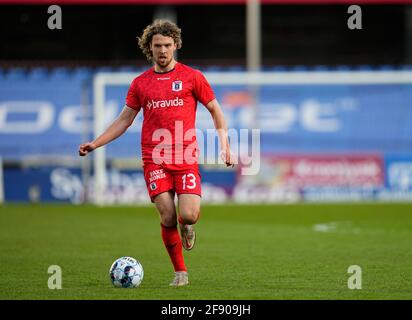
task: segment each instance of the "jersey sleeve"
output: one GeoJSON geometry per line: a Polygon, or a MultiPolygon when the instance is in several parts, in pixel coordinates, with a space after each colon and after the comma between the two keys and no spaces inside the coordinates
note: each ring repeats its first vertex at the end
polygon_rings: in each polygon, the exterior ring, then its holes
{"type": "Polygon", "coordinates": [[[211,101],[216,98],[212,88],[211,87],[207,80],[204,76],[200,71],[196,71],[195,73],[194,82],[194,92],[195,96],[197,99],[199,101],[205,106],[211,101]]]}
{"type": "Polygon", "coordinates": [[[131,108],[139,111],[141,107],[141,104],[136,83],[136,78],[131,84],[128,91],[126,98],[126,105],[131,108]]]}

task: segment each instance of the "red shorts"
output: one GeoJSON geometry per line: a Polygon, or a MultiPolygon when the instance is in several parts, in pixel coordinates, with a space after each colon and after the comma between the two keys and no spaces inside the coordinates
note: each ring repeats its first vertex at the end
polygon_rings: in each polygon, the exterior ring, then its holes
{"type": "Polygon", "coordinates": [[[173,165],[161,164],[147,163],[143,165],[144,171],[144,175],[149,195],[153,203],[154,196],[167,191],[173,191],[178,194],[195,194],[201,196],[201,176],[197,164],[191,165],[173,165]]]}

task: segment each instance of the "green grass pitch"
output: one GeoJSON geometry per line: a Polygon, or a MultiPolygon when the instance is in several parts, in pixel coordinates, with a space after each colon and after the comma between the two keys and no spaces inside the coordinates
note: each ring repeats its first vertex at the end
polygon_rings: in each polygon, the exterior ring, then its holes
{"type": "Polygon", "coordinates": [[[172,289],[168,285],[173,277],[173,269],[161,240],[159,219],[153,207],[108,207],[52,205],[7,205],[0,207],[0,299],[238,299],[412,299],[412,204],[301,204],[299,205],[203,206],[201,218],[196,226],[198,234],[196,246],[192,251],[184,253],[190,276],[190,286],[172,289]],[[145,274],[142,286],[134,289],[113,288],[108,277],[108,270],[113,261],[120,256],[133,256],[142,262],[145,274]],[[362,267],[362,290],[348,290],[349,268],[352,264],[362,267]],[[59,265],[62,270],[62,290],[48,289],[49,265],[59,265]]]}

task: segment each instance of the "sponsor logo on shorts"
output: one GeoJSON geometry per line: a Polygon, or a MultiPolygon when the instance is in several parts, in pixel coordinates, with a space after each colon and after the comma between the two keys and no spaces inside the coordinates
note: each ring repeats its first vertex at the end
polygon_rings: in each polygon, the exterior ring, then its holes
{"type": "MultiPolygon", "coordinates": [[[[159,169],[151,171],[150,171],[149,175],[150,177],[149,181],[152,182],[159,179],[167,177],[166,176],[166,175],[163,170],[164,169],[159,169]]],[[[152,190],[154,190],[153,188],[152,190]]]]}

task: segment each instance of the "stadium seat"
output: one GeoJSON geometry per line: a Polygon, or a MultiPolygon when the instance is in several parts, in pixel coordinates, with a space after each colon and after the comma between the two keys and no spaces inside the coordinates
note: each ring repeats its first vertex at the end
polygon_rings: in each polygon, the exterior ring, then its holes
{"type": "Polygon", "coordinates": [[[116,72],[131,72],[136,73],[138,70],[138,68],[133,66],[121,66],[115,69],[116,72]]]}
{"type": "Polygon", "coordinates": [[[70,80],[71,73],[70,72],[68,68],[62,67],[53,68],[50,74],[51,80],[55,81],[56,80],[70,80]]]}
{"type": "Polygon", "coordinates": [[[234,72],[241,72],[245,71],[245,68],[242,66],[229,66],[227,69],[227,71],[234,72]]]}
{"type": "Polygon", "coordinates": [[[31,69],[28,75],[28,80],[32,81],[43,80],[47,79],[47,78],[49,75],[48,71],[46,68],[40,67],[36,67],[31,69]]]}
{"type": "Polygon", "coordinates": [[[115,70],[111,67],[107,66],[101,66],[96,68],[95,68],[94,72],[96,73],[103,72],[112,72],[115,70]]]}
{"type": "Polygon", "coordinates": [[[224,69],[220,66],[209,66],[205,68],[204,67],[204,71],[209,72],[219,72],[223,70],[224,69]]]}
{"type": "Polygon", "coordinates": [[[298,65],[291,67],[291,69],[289,70],[296,72],[302,72],[307,71],[310,69],[306,66],[304,65],[298,65]]]}
{"type": "Polygon", "coordinates": [[[412,65],[402,65],[400,68],[401,70],[410,71],[412,70],[412,65]]]}
{"type": "Polygon", "coordinates": [[[5,74],[5,78],[7,81],[10,80],[22,80],[26,79],[27,75],[27,73],[25,70],[25,69],[17,67],[18,68],[13,68],[9,69],[7,73],[5,74]]]}
{"type": "Polygon", "coordinates": [[[337,65],[334,69],[337,71],[350,71],[352,68],[350,66],[346,65],[337,65]]]}
{"type": "Polygon", "coordinates": [[[287,68],[284,66],[270,66],[266,67],[263,67],[262,70],[264,72],[283,72],[287,71],[287,68]]]}
{"type": "Polygon", "coordinates": [[[329,66],[323,65],[317,65],[313,67],[312,70],[315,71],[331,71],[331,68],[329,66]]]}
{"type": "Polygon", "coordinates": [[[73,80],[86,80],[91,78],[93,73],[92,69],[87,67],[78,67],[80,68],[75,68],[72,74],[73,80]]]}
{"type": "Polygon", "coordinates": [[[391,65],[382,65],[378,67],[378,70],[385,71],[394,71],[396,69],[395,66],[391,65]]]}
{"type": "Polygon", "coordinates": [[[359,65],[355,67],[356,70],[361,71],[372,71],[374,69],[372,65],[359,65]]]}
{"type": "Polygon", "coordinates": [[[142,67],[142,66],[138,68],[137,67],[136,73],[139,74],[144,72],[150,67],[146,66],[142,67]]]}

